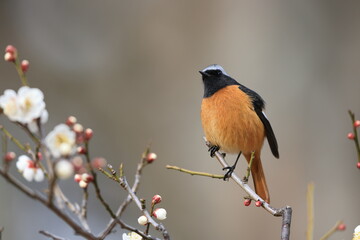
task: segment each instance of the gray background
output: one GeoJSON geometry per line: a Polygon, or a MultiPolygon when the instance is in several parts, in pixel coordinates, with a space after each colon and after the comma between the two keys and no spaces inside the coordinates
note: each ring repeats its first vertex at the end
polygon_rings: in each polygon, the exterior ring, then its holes
{"type": "MultiPolygon", "coordinates": [[[[267,113],[278,139],[280,150],[280,160],[274,159],[266,142],[263,151],[263,161],[274,207],[293,206],[292,239],[304,239],[306,231],[306,186],[312,180],[315,184],[315,240],[342,218],[348,225],[347,232],[335,234],[334,239],[350,239],[355,226],[360,225],[359,192],[360,171],[356,168],[356,154],[354,146],[345,136],[352,129],[347,110],[352,109],[360,117],[360,66],[360,2],[335,0],[303,1],[274,0],[258,1],[166,1],[162,0],[118,1],[105,0],[101,1],[79,1],[1,0],[0,5],[0,50],[12,43],[18,48],[22,57],[30,60],[29,80],[32,86],[43,90],[50,118],[46,127],[48,131],[71,115],[75,115],[84,126],[93,128],[95,134],[91,144],[93,156],[103,156],[116,167],[122,161],[130,181],[141,153],[149,142],[159,157],[157,161],[145,170],[139,196],[149,199],[156,193],[163,196],[162,206],[168,210],[168,218],[164,223],[174,239],[279,239],[280,221],[261,209],[243,206],[243,192],[232,182],[191,176],[164,169],[166,163],[196,170],[222,174],[219,163],[209,157],[203,142],[199,112],[203,88],[198,71],[210,64],[217,63],[222,65],[228,73],[245,85],[257,91],[267,102],[267,113]]],[[[47,239],[36,232],[43,229],[70,239],[81,239],[72,235],[72,231],[49,211],[0,180],[0,226],[5,226],[4,239],[47,239]]],[[[14,67],[0,60],[1,92],[7,88],[18,89],[20,85],[14,67]]],[[[96,200],[91,199],[90,223],[96,233],[100,231],[110,218],[96,200]]],[[[112,182],[100,176],[103,194],[114,208],[126,194],[112,182]]],[[[80,199],[80,189],[69,179],[62,183],[72,200],[80,199]]],[[[139,213],[135,207],[130,207],[124,218],[136,227],[139,213]]],[[[5,124],[21,139],[22,133],[1,116],[1,124],[5,124]]],[[[108,239],[119,239],[121,230],[116,234],[108,239]]],[[[45,184],[28,184],[41,189],[45,184]]],[[[243,175],[244,159],[238,173],[243,175]]]]}

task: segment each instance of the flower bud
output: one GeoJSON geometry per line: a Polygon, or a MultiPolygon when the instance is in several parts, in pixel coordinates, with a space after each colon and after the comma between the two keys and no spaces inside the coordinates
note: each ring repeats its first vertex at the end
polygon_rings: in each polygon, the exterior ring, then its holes
{"type": "Polygon", "coordinates": [[[162,201],[162,197],[159,195],[154,195],[152,199],[152,204],[154,205],[160,203],[162,201]]]}
{"type": "Polygon", "coordinates": [[[263,204],[263,202],[259,200],[255,202],[256,207],[261,207],[263,204]]]}
{"type": "Polygon", "coordinates": [[[72,116],[69,116],[66,121],[66,124],[71,127],[72,126],[77,122],[77,121],[76,117],[72,116]]]}
{"type": "Polygon", "coordinates": [[[355,137],[354,133],[348,133],[347,137],[348,139],[353,140],[355,137]]]}
{"type": "Polygon", "coordinates": [[[88,183],[82,180],[79,182],[79,186],[82,188],[86,188],[88,185],[88,183]]]}
{"type": "Polygon", "coordinates": [[[343,223],[342,223],[338,225],[337,230],[340,231],[344,231],[346,229],[346,225],[343,223]]]}
{"type": "Polygon", "coordinates": [[[9,45],[5,48],[5,52],[8,53],[14,54],[18,51],[17,50],[13,45],[9,45]]]}
{"type": "Polygon", "coordinates": [[[356,120],[354,123],[354,127],[356,127],[356,128],[360,126],[360,120],[356,120]]]}
{"type": "Polygon", "coordinates": [[[149,222],[148,221],[147,217],[143,215],[144,216],[140,216],[138,219],[138,223],[141,225],[145,225],[149,222]]]}
{"type": "Polygon", "coordinates": [[[74,166],[67,160],[60,160],[55,166],[55,172],[57,177],[61,179],[66,179],[72,176],[74,172],[74,166]]]}
{"type": "Polygon", "coordinates": [[[29,61],[27,60],[22,60],[21,64],[21,68],[23,72],[27,72],[27,71],[29,67],[29,61]]]}
{"type": "Polygon", "coordinates": [[[360,169],[360,162],[357,163],[357,168],[360,169]]]}
{"type": "Polygon", "coordinates": [[[4,160],[7,162],[9,162],[16,158],[16,154],[13,152],[7,152],[4,157],[4,160]]]}
{"type": "Polygon", "coordinates": [[[146,161],[149,163],[151,163],[157,159],[157,155],[154,153],[149,153],[146,158],[146,161]]]}
{"type": "Polygon", "coordinates": [[[244,205],[247,206],[249,206],[251,203],[251,199],[245,199],[244,201],[244,205]]]}
{"type": "Polygon", "coordinates": [[[11,53],[7,52],[4,54],[4,60],[10,62],[14,62],[15,60],[15,55],[11,53]]]}
{"type": "Polygon", "coordinates": [[[92,138],[93,134],[93,130],[89,128],[87,128],[84,133],[84,137],[86,141],[88,141],[92,138]]]}
{"type": "Polygon", "coordinates": [[[84,129],[82,125],[78,123],[77,123],[73,125],[73,131],[77,133],[82,133],[84,129]]]}
{"type": "Polygon", "coordinates": [[[77,147],[77,153],[82,154],[86,154],[87,152],[86,148],[82,146],[78,146],[80,147],[77,147]]]}
{"type": "Polygon", "coordinates": [[[87,183],[92,182],[94,178],[93,177],[93,176],[87,173],[83,173],[82,176],[82,181],[85,181],[87,183]]]}
{"type": "Polygon", "coordinates": [[[107,162],[105,158],[99,157],[97,157],[93,159],[91,163],[93,167],[97,169],[106,166],[107,162]]]}
{"type": "Polygon", "coordinates": [[[157,208],[157,210],[156,208],[152,214],[153,216],[159,220],[165,220],[167,216],[167,213],[165,209],[163,208],[157,208]]]}
{"type": "Polygon", "coordinates": [[[74,177],[74,181],[78,183],[82,180],[82,175],[80,174],[75,174],[74,177]]]}

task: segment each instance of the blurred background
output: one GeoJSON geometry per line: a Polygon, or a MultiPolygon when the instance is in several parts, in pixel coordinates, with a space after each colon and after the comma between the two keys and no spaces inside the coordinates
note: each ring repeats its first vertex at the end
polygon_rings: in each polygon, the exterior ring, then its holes
{"type": "MultiPolygon", "coordinates": [[[[351,239],[354,227],[360,224],[359,189],[360,173],[356,166],[356,151],[353,143],[345,137],[352,127],[347,111],[351,108],[360,119],[360,2],[355,0],[290,1],[286,0],[224,1],[105,0],[101,1],[0,0],[0,50],[11,44],[18,48],[21,57],[31,61],[28,76],[31,86],[43,89],[50,118],[46,126],[47,132],[70,115],[75,115],[82,124],[95,130],[90,150],[93,157],[102,156],[115,166],[124,163],[125,173],[131,183],[141,154],[148,144],[152,142],[152,150],[158,154],[158,160],[145,169],[138,196],[150,200],[155,193],[164,197],[161,206],[167,209],[168,217],[164,223],[173,239],[279,239],[281,220],[254,206],[243,207],[244,192],[232,182],[192,176],[165,169],[166,163],[194,170],[222,174],[221,168],[217,161],[210,158],[204,144],[199,112],[203,91],[202,81],[198,71],[213,63],[221,64],[229,74],[246,86],[257,91],[267,101],[267,115],[271,122],[279,143],[280,159],[273,158],[266,141],[262,155],[273,207],[293,206],[291,239],[305,239],[306,227],[306,189],[309,182],[315,182],[315,240],[319,238],[340,219],[347,223],[347,231],[335,234],[334,239],[351,239]]],[[[68,239],[78,239],[70,228],[40,204],[28,198],[0,179],[0,226],[4,226],[3,239],[48,239],[37,232],[45,230],[68,239]]],[[[20,82],[12,64],[0,60],[0,91],[20,88],[20,82]]],[[[90,201],[90,225],[96,234],[108,224],[109,216],[93,196],[90,201]]],[[[113,182],[100,175],[100,181],[105,198],[115,209],[127,194],[113,182]]],[[[72,201],[81,201],[81,189],[70,179],[61,183],[72,201]]],[[[133,205],[125,212],[124,219],[136,227],[140,213],[133,205]]],[[[24,134],[2,116],[0,121],[22,140],[24,134]]],[[[117,232],[106,239],[121,239],[122,230],[117,227],[117,232]]],[[[41,190],[46,184],[27,184],[41,190]]],[[[242,166],[237,171],[242,177],[245,162],[242,158],[242,166]]],[[[236,156],[228,156],[228,160],[231,164],[236,156]]],[[[12,172],[23,180],[13,167],[12,172]]]]}

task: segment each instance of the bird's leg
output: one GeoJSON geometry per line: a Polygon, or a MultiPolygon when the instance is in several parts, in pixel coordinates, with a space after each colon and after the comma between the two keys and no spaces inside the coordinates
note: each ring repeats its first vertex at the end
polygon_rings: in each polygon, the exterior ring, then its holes
{"type": "Polygon", "coordinates": [[[210,152],[210,156],[213,157],[215,156],[215,152],[216,152],[221,148],[217,145],[213,145],[209,147],[208,152],[210,152]]]}
{"type": "Polygon", "coordinates": [[[242,152],[240,151],[235,162],[233,166],[231,166],[223,168],[223,170],[228,170],[225,174],[223,178],[224,181],[230,178],[233,171],[234,171],[238,161],[240,157],[242,152]]]}

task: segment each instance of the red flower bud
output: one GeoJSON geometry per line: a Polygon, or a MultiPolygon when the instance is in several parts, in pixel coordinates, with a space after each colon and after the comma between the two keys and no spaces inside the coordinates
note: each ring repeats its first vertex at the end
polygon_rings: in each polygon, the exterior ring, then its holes
{"type": "Polygon", "coordinates": [[[93,159],[91,163],[93,167],[97,169],[100,168],[104,167],[107,163],[106,159],[101,157],[97,157],[93,159]]]}
{"type": "Polygon", "coordinates": [[[154,195],[152,199],[152,203],[153,205],[157,204],[161,202],[162,198],[160,195],[154,195]]]}
{"type": "Polygon", "coordinates": [[[244,205],[247,206],[249,206],[251,203],[251,199],[245,199],[244,201],[244,205]]]}
{"type": "Polygon", "coordinates": [[[14,62],[15,60],[15,55],[11,53],[7,52],[6,52],[4,56],[4,60],[10,62],[14,62]]]}
{"type": "Polygon", "coordinates": [[[259,200],[255,202],[256,207],[260,207],[264,204],[259,200]]]}
{"type": "Polygon", "coordinates": [[[77,149],[77,153],[80,154],[86,154],[87,152],[86,148],[81,146],[80,145],[77,149]]]}
{"type": "Polygon", "coordinates": [[[76,117],[72,116],[69,116],[66,121],[66,124],[69,126],[73,126],[77,121],[76,117]]]}
{"type": "Polygon", "coordinates": [[[157,159],[157,155],[154,153],[149,153],[146,158],[146,161],[149,163],[151,163],[157,159]]]}
{"type": "Polygon", "coordinates": [[[354,127],[356,127],[356,128],[360,126],[360,120],[356,120],[354,123],[354,127]]]}
{"type": "Polygon", "coordinates": [[[88,141],[92,138],[93,134],[93,130],[89,128],[87,128],[84,133],[84,137],[86,141],[88,141]]]}
{"type": "Polygon", "coordinates": [[[338,225],[337,230],[342,231],[344,231],[346,229],[346,225],[343,223],[342,223],[338,225]]]}
{"type": "Polygon", "coordinates": [[[27,71],[29,67],[29,61],[27,60],[22,60],[21,64],[21,68],[23,72],[27,72],[27,71]]]}
{"type": "Polygon", "coordinates": [[[14,54],[18,51],[17,50],[13,45],[8,45],[5,49],[6,54],[7,53],[14,54]]]}
{"type": "Polygon", "coordinates": [[[357,168],[360,169],[360,162],[357,163],[357,168]]]}
{"type": "Polygon", "coordinates": [[[82,175],[80,174],[75,174],[74,177],[74,181],[78,183],[82,180],[82,175]]]}
{"type": "Polygon", "coordinates": [[[354,133],[348,133],[347,136],[348,139],[353,140],[355,137],[354,133]]]}
{"type": "Polygon", "coordinates": [[[13,152],[7,152],[4,157],[4,160],[7,162],[9,162],[13,160],[14,158],[15,160],[16,154],[13,152]]]}

